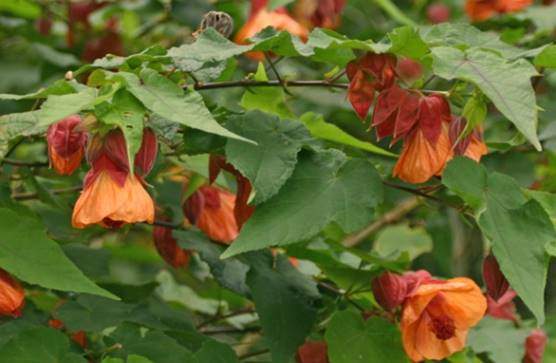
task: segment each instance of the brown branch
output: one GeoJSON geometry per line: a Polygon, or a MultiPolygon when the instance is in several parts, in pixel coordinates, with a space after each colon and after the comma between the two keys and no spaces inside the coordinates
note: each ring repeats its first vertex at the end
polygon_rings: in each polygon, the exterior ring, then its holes
{"type": "Polygon", "coordinates": [[[241,360],[265,354],[270,352],[270,349],[266,348],[261,350],[247,353],[242,355],[237,358],[241,360]]]}
{"type": "Polygon", "coordinates": [[[253,87],[324,87],[344,89],[348,88],[348,83],[334,83],[328,80],[293,80],[291,81],[285,80],[281,82],[278,80],[260,81],[245,79],[243,80],[218,82],[200,83],[192,86],[196,90],[202,90],[223,88],[246,87],[244,88],[253,87]]]}
{"type": "Polygon", "coordinates": [[[357,232],[346,237],[342,242],[343,245],[347,247],[352,247],[359,244],[367,238],[375,233],[385,226],[394,223],[398,221],[421,204],[421,200],[416,196],[405,199],[394,208],[385,214],[380,218],[358,232],[357,232]]]}
{"type": "Polygon", "coordinates": [[[232,328],[225,328],[212,330],[204,331],[200,331],[202,334],[207,335],[225,334],[230,333],[240,333],[257,332],[261,330],[262,328],[258,326],[254,326],[252,327],[247,327],[242,329],[232,328]]]}

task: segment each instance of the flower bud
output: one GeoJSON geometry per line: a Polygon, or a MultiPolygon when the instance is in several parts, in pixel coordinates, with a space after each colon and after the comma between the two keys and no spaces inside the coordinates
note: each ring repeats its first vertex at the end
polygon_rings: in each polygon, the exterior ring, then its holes
{"type": "Polygon", "coordinates": [[[543,357],[547,342],[547,336],[545,332],[541,329],[534,329],[526,339],[525,344],[525,356],[523,360],[524,363],[543,363],[543,357]]]}
{"type": "Polygon", "coordinates": [[[80,164],[83,157],[85,144],[87,139],[86,133],[78,128],[82,118],[78,115],[72,115],[50,126],[47,131],[47,140],[49,156],[51,164],[58,174],[65,175],[71,175],[80,164]]]}
{"type": "Polygon", "coordinates": [[[149,128],[144,128],[143,133],[142,144],[135,157],[135,171],[139,176],[144,177],[149,174],[152,169],[157,156],[158,145],[157,141],[156,136],[153,131],[149,128]]]}
{"type": "Polygon", "coordinates": [[[386,310],[390,311],[402,304],[407,295],[407,281],[401,276],[390,272],[386,272],[375,278],[371,283],[374,296],[378,304],[386,310]]]}
{"type": "Polygon", "coordinates": [[[180,248],[172,234],[172,230],[166,227],[156,226],[153,229],[153,238],[155,246],[160,256],[169,264],[175,268],[186,267],[189,261],[189,256],[188,252],[180,248]]]}
{"type": "Polygon", "coordinates": [[[24,304],[24,291],[20,284],[5,271],[0,269],[0,315],[6,315],[16,317],[21,316],[21,310],[24,304]]]}
{"type": "Polygon", "coordinates": [[[491,297],[496,301],[502,296],[504,295],[509,288],[509,284],[507,280],[501,271],[498,263],[495,257],[491,253],[484,259],[483,266],[483,278],[485,282],[487,290],[487,294],[491,297]]]}
{"type": "Polygon", "coordinates": [[[426,14],[427,14],[427,19],[433,24],[437,24],[449,21],[451,16],[450,8],[446,5],[442,3],[435,3],[428,6],[426,14]]]}
{"type": "Polygon", "coordinates": [[[409,58],[403,58],[398,61],[396,71],[397,75],[406,83],[412,83],[421,77],[423,73],[422,67],[420,63],[409,58]]]}
{"type": "Polygon", "coordinates": [[[296,356],[296,363],[329,363],[327,352],[327,344],[323,341],[308,341],[298,348],[296,356]]]}

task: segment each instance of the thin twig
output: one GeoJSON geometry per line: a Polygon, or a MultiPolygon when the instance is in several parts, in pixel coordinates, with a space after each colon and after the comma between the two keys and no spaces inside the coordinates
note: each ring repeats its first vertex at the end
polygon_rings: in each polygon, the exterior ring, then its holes
{"type": "Polygon", "coordinates": [[[201,323],[197,326],[197,329],[200,329],[211,324],[219,321],[222,320],[241,315],[246,314],[250,314],[254,312],[254,311],[253,307],[249,307],[245,308],[239,309],[238,310],[230,312],[230,313],[222,315],[217,315],[201,323]]]}
{"type": "Polygon", "coordinates": [[[281,87],[285,86],[290,87],[324,87],[345,89],[349,88],[347,83],[332,83],[327,80],[292,80],[290,81],[286,80],[282,82],[278,80],[261,81],[245,79],[245,80],[217,82],[212,82],[193,85],[194,90],[200,90],[224,88],[245,87],[245,88],[252,87],[281,87]]]}
{"type": "Polygon", "coordinates": [[[286,94],[291,95],[291,93],[287,88],[278,71],[274,63],[268,53],[269,52],[264,52],[264,55],[266,60],[269,64],[271,68],[271,69],[279,82],[286,93],[286,94]]]}
{"type": "Polygon", "coordinates": [[[421,200],[417,197],[411,197],[404,200],[391,210],[383,215],[383,216],[358,232],[357,232],[346,237],[342,242],[343,245],[347,247],[352,247],[360,243],[387,225],[398,221],[421,204],[421,200]]]}
{"type": "Polygon", "coordinates": [[[20,160],[5,158],[2,163],[15,166],[36,167],[45,167],[49,166],[49,162],[32,162],[20,160]]]}
{"type": "Polygon", "coordinates": [[[252,327],[247,327],[242,329],[232,328],[227,328],[217,329],[205,331],[201,331],[202,334],[207,335],[225,334],[230,333],[240,333],[257,332],[263,329],[259,326],[254,326],[252,327]]]}
{"type": "MultiPolygon", "coordinates": [[[[83,188],[80,184],[79,186],[75,186],[64,188],[50,190],[50,193],[57,195],[60,194],[70,193],[74,192],[79,191],[83,188]]],[[[17,194],[13,194],[12,197],[15,200],[20,200],[18,201],[36,199],[40,196],[39,195],[38,193],[21,193],[17,194]]]]}

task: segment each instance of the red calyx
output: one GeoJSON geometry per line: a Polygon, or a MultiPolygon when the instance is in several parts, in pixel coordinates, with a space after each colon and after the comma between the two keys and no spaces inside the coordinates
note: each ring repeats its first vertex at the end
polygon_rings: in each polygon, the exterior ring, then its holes
{"type": "Polygon", "coordinates": [[[395,79],[395,73],[396,59],[393,55],[387,54],[381,54],[367,53],[366,55],[356,60],[349,63],[346,68],[346,72],[350,82],[348,90],[348,98],[354,109],[361,119],[365,119],[372,104],[374,99],[374,92],[383,90],[392,86],[395,79]]]}
{"type": "Polygon", "coordinates": [[[65,118],[50,126],[47,131],[47,144],[55,149],[56,153],[62,157],[69,157],[80,149],[84,147],[87,139],[87,134],[83,131],[75,130],[77,126],[81,123],[81,117],[78,115],[73,115],[65,118]]]}
{"type": "Polygon", "coordinates": [[[546,333],[541,329],[534,329],[526,339],[525,344],[525,356],[523,360],[524,363],[542,363],[544,353],[548,339],[546,333]]]}
{"type": "Polygon", "coordinates": [[[157,156],[158,145],[156,136],[153,131],[149,128],[144,128],[143,133],[142,144],[135,157],[135,171],[139,176],[143,177],[149,174],[152,169],[157,156]]]}
{"type": "Polygon", "coordinates": [[[401,276],[390,272],[386,272],[372,280],[371,284],[374,297],[378,304],[386,310],[391,311],[402,304],[406,297],[408,290],[407,281],[401,276]]]}
{"type": "Polygon", "coordinates": [[[487,294],[491,297],[496,301],[505,294],[508,290],[510,286],[507,280],[501,271],[498,263],[494,255],[490,254],[483,260],[483,278],[485,282],[487,289],[487,294]]]}

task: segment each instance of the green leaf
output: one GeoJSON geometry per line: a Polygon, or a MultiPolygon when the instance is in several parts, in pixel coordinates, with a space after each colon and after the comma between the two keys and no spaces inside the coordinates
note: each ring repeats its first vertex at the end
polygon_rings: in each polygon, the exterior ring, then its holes
{"type": "Polygon", "coordinates": [[[127,363],[155,363],[149,359],[138,355],[132,354],[127,357],[127,363]]]}
{"type": "Polygon", "coordinates": [[[389,50],[389,52],[399,55],[415,59],[420,59],[429,52],[428,46],[424,42],[415,28],[410,26],[405,26],[394,29],[388,36],[392,44],[389,50]]]}
{"type": "Polygon", "coordinates": [[[549,33],[553,31],[556,26],[556,8],[550,6],[546,6],[534,5],[526,8],[522,11],[513,15],[519,19],[526,19],[531,21],[535,26],[537,32],[544,32],[549,33]]]}
{"type": "Polygon", "coordinates": [[[278,31],[270,27],[267,27],[253,37],[251,39],[254,51],[262,51],[271,52],[276,55],[292,57],[297,56],[302,56],[307,57],[314,54],[314,50],[312,46],[301,41],[298,37],[293,35],[286,31],[278,31]]]}
{"type": "MultiPolygon", "coordinates": [[[[253,87],[246,90],[241,99],[240,105],[247,110],[259,110],[277,115],[283,118],[291,118],[295,116],[293,114],[288,108],[285,102],[285,93],[282,87],[253,87]]],[[[254,78],[257,81],[268,81],[263,62],[259,63],[257,71],[254,78]]]]}
{"type": "Polygon", "coordinates": [[[30,19],[35,19],[39,17],[41,13],[41,9],[39,5],[32,1],[26,0],[3,0],[0,3],[0,11],[7,12],[19,17],[30,19]]]}
{"type": "Polygon", "coordinates": [[[31,46],[36,52],[38,56],[41,59],[48,62],[61,68],[66,68],[80,64],[80,62],[74,54],[61,52],[47,45],[39,43],[35,43],[31,46]]]}
{"type": "Polygon", "coordinates": [[[32,99],[45,98],[51,95],[62,95],[76,92],[74,88],[71,84],[64,80],[59,80],[47,87],[39,89],[38,91],[23,95],[7,94],[0,94],[0,99],[5,100],[17,100],[32,99]]]}
{"type": "Polygon", "coordinates": [[[60,331],[43,327],[39,327],[32,329],[23,331],[8,342],[0,349],[0,361],[14,363],[30,363],[34,362],[47,363],[87,363],[86,359],[70,352],[70,343],[68,338],[60,331]]]}
{"type": "Polygon", "coordinates": [[[268,253],[256,253],[245,257],[251,260],[251,268],[247,277],[247,282],[251,290],[257,313],[259,315],[265,339],[269,345],[274,363],[287,363],[291,361],[296,350],[304,341],[316,320],[317,311],[313,303],[319,296],[315,283],[302,274],[292,266],[286,256],[279,255],[273,268],[272,254],[268,253]]]}
{"type": "Polygon", "coordinates": [[[243,252],[260,249],[267,246],[287,244],[309,239],[315,235],[331,222],[336,222],[348,233],[361,228],[370,221],[374,213],[374,209],[383,199],[383,189],[381,179],[372,165],[368,161],[360,159],[346,160],[346,156],[336,150],[312,154],[306,153],[301,155],[292,176],[275,196],[257,207],[256,211],[244,226],[239,236],[223,255],[223,259],[243,252]]]}
{"type": "Polygon", "coordinates": [[[389,0],[374,0],[374,3],[378,6],[394,20],[401,24],[412,26],[416,25],[414,21],[403,13],[396,5],[393,1],[389,0]]]}
{"type": "Polygon", "coordinates": [[[206,107],[200,94],[194,91],[189,91],[184,94],[184,91],[174,83],[151,69],[144,69],[141,73],[142,84],[136,74],[125,72],[120,72],[116,75],[123,77],[127,84],[127,89],[149,109],[154,113],[168,120],[190,127],[211,133],[231,138],[236,138],[241,140],[248,141],[239,136],[235,135],[218,124],[206,107]]]}
{"type": "Polygon", "coordinates": [[[63,253],[58,244],[48,238],[45,233],[42,223],[31,217],[22,215],[5,208],[0,208],[0,221],[3,233],[0,237],[0,266],[19,279],[31,284],[36,284],[43,287],[57,290],[88,293],[115,299],[119,299],[112,294],[96,285],[83,274],[63,253]]]}
{"type": "Polygon", "coordinates": [[[195,42],[191,44],[185,44],[179,47],[175,47],[168,50],[168,54],[172,59],[175,65],[181,70],[188,72],[194,72],[201,69],[207,63],[211,63],[220,62],[237,55],[239,55],[252,49],[253,45],[239,45],[230,41],[213,28],[211,26],[201,33],[195,42]]]}
{"type": "Polygon", "coordinates": [[[494,32],[483,32],[471,25],[462,22],[456,23],[447,22],[429,27],[421,27],[420,32],[423,39],[430,47],[443,46],[450,46],[461,49],[473,48],[493,50],[505,58],[517,58],[523,55],[526,51],[508,44],[501,40],[499,35],[494,32]]]}
{"type": "Polygon", "coordinates": [[[368,151],[375,154],[393,157],[396,157],[396,155],[369,142],[362,141],[352,136],[335,125],[325,121],[322,115],[311,112],[308,112],[301,116],[300,121],[304,123],[309,130],[312,136],[314,137],[368,151]]]}
{"type": "Polygon", "coordinates": [[[534,62],[535,66],[539,67],[552,68],[556,68],[556,45],[551,45],[547,47],[540,53],[535,57],[534,62]]]}
{"type": "Polygon", "coordinates": [[[175,340],[159,331],[151,330],[142,334],[141,327],[126,323],[121,325],[114,331],[110,335],[111,340],[122,345],[122,349],[113,354],[117,357],[125,357],[130,354],[134,354],[142,356],[156,363],[176,363],[191,362],[193,358],[193,354],[175,340]]]}
{"type": "Polygon", "coordinates": [[[89,87],[84,87],[75,93],[60,95],[49,95],[45,102],[42,105],[40,109],[36,114],[38,119],[37,126],[47,126],[64,118],[71,115],[76,114],[84,110],[92,107],[97,95],[97,90],[89,87]]]}
{"type": "Polygon", "coordinates": [[[487,184],[487,172],[485,167],[470,159],[465,157],[456,157],[448,163],[442,175],[442,183],[465,201],[469,205],[476,209],[483,203],[483,194],[487,184]]]}
{"type": "Polygon", "coordinates": [[[360,314],[348,310],[335,313],[326,329],[325,338],[328,345],[328,355],[331,363],[380,363],[384,362],[393,363],[406,363],[408,360],[402,348],[401,336],[399,331],[396,326],[381,318],[371,317],[365,322],[360,314]]]}
{"type": "Polygon", "coordinates": [[[385,228],[379,233],[374,243],[373,248],[380,256],[387,257],[399,253],[407,252],[411,260],[412,260],[424,253],[431,252],[433,247],[433,243],[431,238],[427,233],[425,229],[421,227],[411,228],[406,224],[400,224],[402,225],[390,226],[385,228]]]}
{"type": "Polygon", "coordinates": [[[118,126],[121,129],[125,137],[129,164],[131,168],[131,172],[133,172],[134,160],[136,154],[141,147],[143,134],[143,122],[146,110],[140,102],[129,92],[122,89],[114,94],[111,105],[107,106],[108,109],[97,115],[105,124],[118,126]]]}
{"type": "Polygon", "coordinates": [[[528,334],[527,330],[516,329],[513,323],[507,320],[501,320],[490,317],[485,317],[480,323],[469,332],[468,341],[468,346],[472,348],[475,353],[487,353],[492,362],[517,363],[521,363],[525,352],[525,340],[528,334]]]}
{"type": "Polygon", "coordinates": [[[487,199],[487,210],[479,217],[479,224],[483,232],[492,242],[492,250],[498,261],[502,271],[515,291],[533,313],[540,325],[544,320],[544,290],[546,282],[548,263],[548,256],[545,249],[547,244],[556,240],[556,235],[553,224],[545,211],[537,201],[532,200],[517,208],[508,208],[498,199],[488,194],[487,199]]]}
{"type": "Polygon", "coordinates": [[[200,350],[195,353],[195,357],[198,363],[240,363],[233,349],[229,346],[225,344],[212,340],[208,340],[204,342],[200,350]]]}
{"type": "Polygon", "coordinates": [[[0,160],[2,160],[9,149],[11,139],[12,140],[19,136],[27,136],[44,131],[44,128],[37,127],[38,121],[38,115],[40,111],[30,111],[26,112],[8,114],[0,116],[0,160]]]}
{"type": "Polygon", "coordinates": [[[528,62],[522,59],[510,62],[492,52],[476,49],[471,49],[465,52],[455,48],[447,47],[437,47],[432,49],[433,59],[433,71],[439,76],[448,80],[460,79],[474,83],[492,101],[499,111],[513,123],[517,128],[533,145],[538,150],[542,150],[537,135],[537,109],[535,93],[531,83],[531,77],[537,75],[535,68],[528,62]]]}
{"type": "Polygon", "coordinates": [[[233,117],[225,124],[231,131],[257,143],[256,145],[234,140],[229,140],[226,145],[226,153],[227,161],[234,165],[242,174],[250,180],[256,192],[253,203],[258,204],[268,199],[276,194],[291,175],[297,162],[297,155],[303,144],[311,137],[302,123],[297,121],[281,120],[277,117],[257,111],[250,111],[244,115],[233,117]]]}
{"type": "Polygon", "coordinates": [[[218,246],[213,243],[203,234],[192,231],[186,231],[174,230],[173,235],[177,240],[180,246],[185,249],[193,250],[199,253],[202,260],[206,262],[210,267],[212,275],[216,278],[221,285],[237,293],[245,296],[249,293],[249,289],[245,283],[246,277],[249,267],[243,263],[236,259],[230,259],[222,260],[219,258],[225,247],[218,246]]]}

